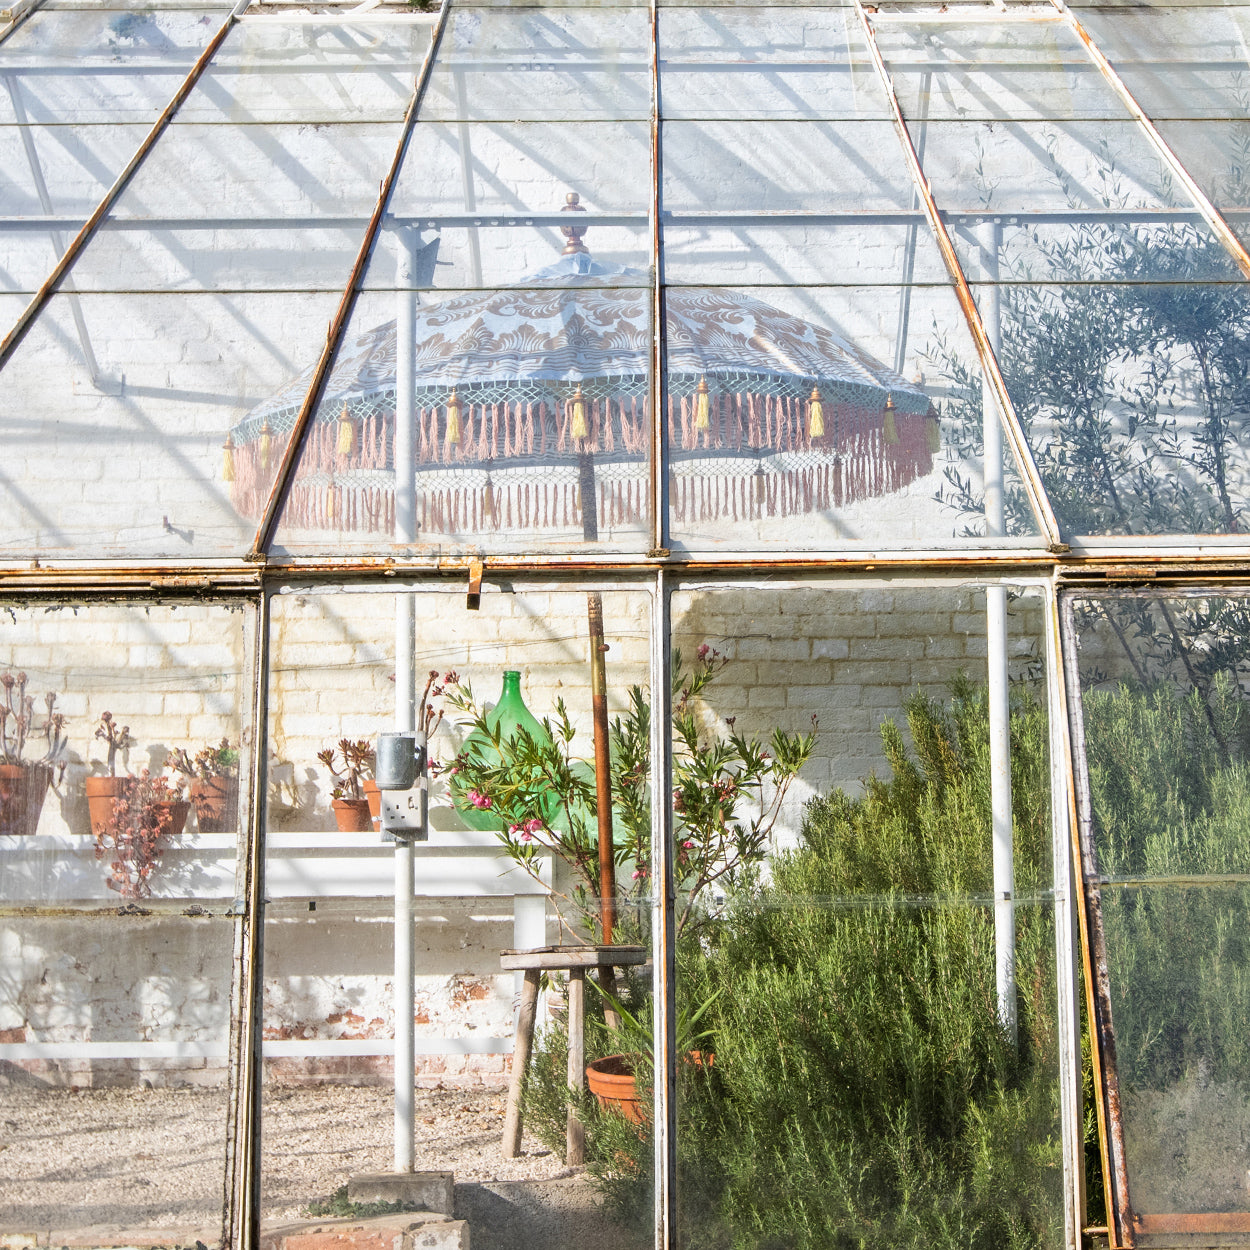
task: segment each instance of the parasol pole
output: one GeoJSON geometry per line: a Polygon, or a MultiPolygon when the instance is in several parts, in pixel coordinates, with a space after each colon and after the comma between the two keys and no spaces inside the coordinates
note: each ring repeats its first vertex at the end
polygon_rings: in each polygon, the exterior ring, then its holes
{"type": "MultiPolygon", "coordinates": [[[[1007,638],[1007,589],[1001,584],[986,588],[987,684],[990,744],[991,797],[997,1003],[1000,1023],[1015,1043],[1017,1036],[1017,1016],[1015,962],[1014,873],[1007,638]]],[[[1005,531],[1003,437],[993,390],[984,386],[984,486],[986,537],[1002,537],[1005,531]]],[[[980,246],[988,282],[982,314],[991,349],[997,354],[1001,346],[1001,310],[997,278],[1002,226],[990,222],[980,228],[980,246]]]]}
{"type": "MultiPolygon", "coordinates": [[[[413,1172],[415,1165],[415,1046],[414,855],[412,838],[403,832],[395,834],[394,887],[394,1159],[396,1172],[413,1172]]],[[[416,537],[413,443],[415,415],[415,345],[417,232],[409,227],[398,230],[396,419],[394,432],[395,498],[395,543],[412,543],[416,537]]],[[[415,600],[411,592],[396,595],[395,730],[401,733],[416,732],[415,633],[415,600]]]]}

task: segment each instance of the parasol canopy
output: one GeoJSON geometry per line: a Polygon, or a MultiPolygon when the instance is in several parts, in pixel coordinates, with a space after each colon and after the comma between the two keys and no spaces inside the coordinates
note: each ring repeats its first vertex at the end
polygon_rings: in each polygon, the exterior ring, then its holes
{"type": "MultiPolygon", "coordinates": [[[[415,398],[414,476],[420,529],[427,535],[473,534],[489,528],[576,528],[583,525],[582,503],[592,487],[598,527],[635,525],[648,514],[650,291],[619,284],[646,274],[596,262],[583,250],[564,257],[517,288],[452,297],[417,309],[413,362],[415,398]]],[[[733,290],[669,289],[665,293],[668,371],[665,390],[671,501],[676,521],[806,514],[897,491],[931,469],[938,417],[925,393],[843,337],[733,290]]],[[[284,518],[295,527],[394,531],[393,451],[398,347],[394,320],[347,341],[336,360],[298,460],[284,518]]],[[[291,430],[313,373],[308,370],[236,424],[227,443],[233,502],[244,515],[260,515],[276,468],[273,445],[291,430]]]]}

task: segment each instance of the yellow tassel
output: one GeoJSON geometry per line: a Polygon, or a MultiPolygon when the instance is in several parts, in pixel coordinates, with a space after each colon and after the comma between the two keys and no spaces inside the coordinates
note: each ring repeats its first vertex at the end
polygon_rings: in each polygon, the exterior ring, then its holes
{"type": "Polygon", "coordinates": [[[232,435],[228,433],[226,441],[222,446],[223,452],[223,468],[222,472],[223,480],[227,483],[233,483],[235,479],[234,446],[232,435]]]}
{"type": "Polygon", "coordinates": [[[262,470],[267,470],[269,466],[272,444],[271,430],[267,419],[263,422],[258,442],[258,450],[259,460],[262,470]]]}
{"type": "Polygon", "coordinates": [[[694,427],[696,431],[704,431],[710,428],[710,405],[709,392],[705,377],[701,377],[696,390],[696,397],[694,427]]]}
{"type": "Polygon", "coordinates": [[[941,437],[939,420],[931,415],[926,422],[926,434],[927,448],[930,454],[935,454],[941,450],[941,437]]]}
{"type": "Polygon", "coordinates": [[[335,504],[336,488],[333,480],[331,480],[327,489],[327,499],[326,514],[327,520],[333,520],[335,516],[335,504]]]}
{"type": "Polygon", "coordinates": [[[461,404],[454,389],[446,402],[447,420],[447,440],[454,445],[459,445],[461,440],[461,404]]]}
{"type": "Polygon", "coordinates": [[[495,519],[495,502],[493,488],[490,476],[487,473],[483,496],[483,521],[485,525],[494,525],[495,519]]]}
{"type": "Polygon", "coordinates": [[[884,442],[888,445],[898,445],[899,439],[895,418],[895,406],[892,399],[892,394],[888,394],[884,416],[884,442]]]}
{"type": "Polygon", "coordinates": [[[585,439],[588,435],[585,400],[580,383],[579,383],[571,399],[571,424],[570,433],[572,438],[576,440],[585,439]]]}
{"type": "Polygon", "coordinates": [[[354,446],[354,427],[349,415],[348,408],[345,402],[338,423],[336,451],[339,456],[346,457],[352,453],[354,446]]]}
{"type": "Polygon", "coordinates": [[[814,385],[809,402],[809,438],[816,439],[822,437],[825,432],[823,416],[823,405],[818,387],[814,385]]]}

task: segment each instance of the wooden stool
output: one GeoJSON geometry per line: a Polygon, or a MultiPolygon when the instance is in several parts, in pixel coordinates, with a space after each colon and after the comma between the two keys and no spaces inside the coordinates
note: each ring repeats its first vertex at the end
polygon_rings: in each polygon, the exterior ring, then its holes
{"type": "MultiPolygon", "coordinates": [[[[520,1105],[521,1090],[532,1047],[540,977],[543,971],[566,971],[568,975],[568,1086],[578,1092],[585,1088],[584,1029],[584,977],[587,969],[641,965],[647,960],[646,951],[640,946],[587,946],[547,947],[521,951],[507,950],[501,952],[501,967],[507,971],[523,971],[524,977],[515,1041],[503,1136],[503,1155],[513,1159],[519,1154],[522,1127],[520,1105]]],[[[571,1107],[567,1117],[566,1161],[571,1167],[584,1163],[584,1127],[571,1107]]]]}

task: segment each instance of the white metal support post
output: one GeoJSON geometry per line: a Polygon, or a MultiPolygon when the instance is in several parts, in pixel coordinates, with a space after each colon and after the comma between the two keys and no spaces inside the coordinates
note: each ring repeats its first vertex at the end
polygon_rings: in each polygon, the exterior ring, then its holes
{"type": "MultiPolygon", "coordinates": [[[[394,1164],[396,1172],[412,1172],[415,1161],[414,1132],[415,1103],[414,898],[414,858],[411,836],[395,834],[394,977],[395,1054],[394,1059],[394,1164]]],[[[397,371],[396,412],[393,453],[396,476],[395,503],[395,539],[398,544],[415,540],[415,491],[413,468],[415,335],[417,232],[409,227],[399,231],[399,253],[397,269],[397,371]]],[[[400,592],[396,597],[395,684],[395,731],[403,733],[416,731],[415,632],[414,595],[400,592]]],[[[424,767],[418,784],[424,788],[424,767]]]]}
{"type": "MultiPolygon", "coordinates": [[[[987,684],[990,744],[992,839],[997,999],[999,1019],[1014,1043],[1018,1034],[1015,974],[1014,878],[1007,635],[1007,589],[997,584],[986,588],[987,684]]],[[[1002,537],[1005,532],[1003,433],[995,393],[987,381],[983,388],[984,497],[986,537],[1002,537]]],[[[996,222],[980,227],[980,247],[985,275],[991,284],[997,281],[1002,229],[996,222]]],[[[1001,346],[1001,312],[998,286],[988,285],[981,302],[984,325],[991,347],[997,356],[1001,346]]]]}

